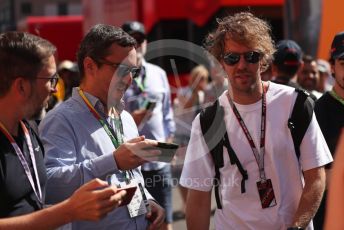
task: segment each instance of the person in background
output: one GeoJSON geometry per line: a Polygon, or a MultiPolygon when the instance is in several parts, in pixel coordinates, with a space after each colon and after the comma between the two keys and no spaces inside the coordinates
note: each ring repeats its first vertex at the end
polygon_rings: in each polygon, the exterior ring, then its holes
{"type": "MultiPolygon", "coordinates": [[[[143,135],[147,138],[164,142],[172,142],[174,137],[175,127],[173,116],[173,111],[171,105],[170,88],[166,73],[163,69],[156,65],[147,62],[144,58],[147,48],[147,43],[145,29],[142,23],[135,21],[129,21],[122,24],[122,29],[134,38],[137,43],[137,62],[141,69],[138,77],[134,79],[132,84],[126,92],[124,97],[126,108],[132,115],[139,129],[139,134],[143,135]]],[[[163,229],[172,229],[172,186],[171,167],[170,163],[160,162],[148,162],[143,165],[141,169],[145,181],[145,185],[147,189],[157,201],[166,210],[166,217],[163,225],[163,229]]]]}
{"type": "Polygon", "coordinates": [[[4,110],[0,114],[0,229],[53,229],[72,221],[79,220],[99,220],[119,205],[125,195],[125,191],[117,192],[116,186],[110,186],[104,181],[95,179],[82,186],[63,201],[53,206],[44,208],[46,173],[44,165],[44,149],[37,135],[33,131],[26,121],[34,116],[46,106],[49,95],[56,92],[55,88],[57,83],[56,66],[54,55],[56,47],[46,40],[28,33],[18,32],[5,32],[0,35],[0,105],[4,110]]]}
{"type": "Polygon", "coordinates": [[[99,178],[110,182],[120,188],[136,187],[136,193],[128,205],[117,208],[100,221],[95,223],[85,222],[72,222],[72,229],[123,229],[127,230],[138,229],[158,229],[164,221],[164,211],[153,199],[147,190],[143,187],[144,182],[139,166],[151,159],[153,161],[160,151],[144,149],[157,146],[157,141],[146,139],[142,136],[138,136],[137,126],[129,113],[124,110],[123,95],[132,82],[132,79],[138,75],[140,69],[137,65],[137,59],[135,47],[136,41],[120,28],[109,25],[99,24],[91,28],[81,42],[78,54],[78,63],[81,79],[80,88],[73,88],[72,97],[48,113],[39,126],[39,133],[46,152],[46,164],[48,177],[47,184],[47,202],[52,203],[58,202],[71,194],[83,184],[94,178],[99,178]]]}
{"type": "MultiPolygon", "coordinates": [[[[330,61],[333,78],[334,77],[335,81],[334,85],[331,91],[325,92],[321,98],[316,101],[315,107],[315,111],[316,117],[327,144],[333,156],[337,147],[337,146],[341,131],[344,126],[344,32],[343,32],[336,35],[333,40],[331,47],[331,53],[330,61]]],[[[324,197],[324,198],[318,211],[314,218],[314,225],[316,229],[322,229],[324,221],[326,204],[326,191],[324,197]]],[[[332,164],[326,166],[327,175],[332,175],[331,170],[332,164]]]]}
{"type": "Polygon", "coordinates": [[[330,63],[327,61],[322,59],[318,59],[317,62],[318,69],[319,75],[319,83],[317,88],[317,92],[318,91],[322,93],[329,91],[331,91],[335,81],[334,82],[334,78],[332,76],[330,63]]]}
{"type": "Polygon", "coordinates": [[[316,60],[311,56],[309,55],[304,55],[303,58],[303,63],[304,63],[301,69],[298,73],[297,81],[299,85],[310,93],[312,94],[318,99],[321,97],[322,93],[321,93],[316,90],[319,82],[319,74],[316,60]]]}
{"type": "Polygon", "coordinates": [[[277,43],[276,47],[276,51],[274,54],[274,58],[272,64],[272,75],[275,77],[271,80],[276,83],[285,85],[290,86],[294,88],[301,88],[297,82],[296,84],[297,78],[297,74],[303,65],[302,56],[302,51],[299,45],[295,41],[291,40],[282,40],[277,43]]]}
{"type": "Polygon", "coordinates": [[[78,87],[80,83],[80,79],[79,72],[77,64],[68,60],[63,60],[58,66],[58,70],[59,76],[62,80],[63,81],[64,95],[63,100],[65,101],[70,98],[72,94],[72,90],[74,87],[78,87]]]}

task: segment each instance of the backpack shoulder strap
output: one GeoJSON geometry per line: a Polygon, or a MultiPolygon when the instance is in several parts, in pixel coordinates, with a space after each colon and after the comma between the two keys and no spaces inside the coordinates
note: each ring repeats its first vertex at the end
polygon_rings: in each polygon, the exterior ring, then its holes
{"type": "Polygon", "coordinates": [[[224,111],[222,106],[220,106],[217,99],[212,105],[202,110],[200,114],[200,123],[203,136],[208,147],[212,157],[214,161],[214,164],[220,168],[224,166],[222,154],[216,154],[220,152],[223,153],[223,137],[226,132],[224,121],[224,111]]]}
{"type": "Polygon", "coordinates": [[[215,171],[215,177],[213,181],[215,192],[215,197],[218,209],[222,209],[220,197],[219,187],[221,180],[220,175],[220,168],[224,166],[223,155],[223,136],[221,127],[224,127],[224,132],[226,132],[223,119],[224,115],[223,108],[219,104],[217,99],[212,105],[202,110],[200,114],[200,122],[202,133],[209,150],[214,163],[215,171]],[[219,133],[216,132],[219,131],[219,133]]]}
{"type": "Polygon", "coordinates": [[[293,139],[295,151],[296,155],[299,160],[300,154],[300,146],[304,136],[312,119],[314,106],[314,100],[311,98],[309,93],[304,90],[300,89],[294,89],[296,90],[298,94],[292,111],[291,115],[288,121],[288,126],[291,132],[292,137],[293,139]]]}
{"type": "Polygon", "coordinates": [[[245,182],[248,178],[247,172],[242,166],[233,149],[230,144],[224,120],[224,110],[222,106],[220,106],[217,99],[212,105],[202,110],[200,114],[200,123],[203,136],[208,147],[215,166],[215,177],[213,183],[215,190],[215,196],[218,209],[222,209],[220,198],[219,187],[221,181],[220,174],[220,168],[224,167],[223,152],[223,147],[226,147],[228,152],[231,164],[236,164],[240,173],[242,174],[241,188],[241,192],[245,193],[245,182]]]}

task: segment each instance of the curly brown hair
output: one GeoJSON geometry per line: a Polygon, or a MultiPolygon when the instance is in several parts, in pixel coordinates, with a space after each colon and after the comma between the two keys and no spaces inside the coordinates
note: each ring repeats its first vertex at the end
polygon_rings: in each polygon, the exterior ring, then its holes
{"type": "Polygon", "coordinates": [[[224,53],[225,44],[226,40],[231,40],[237,43],[242,44],[248,47],[258,51],[262,53],[263,55],[261,62],[262,66],[262,71],[266,70],[271,62],[273,55],[274,51],[275,53],[274,43],[271,37],[271,29],[269,24],[265,21],[255,16],[249,12],[242,12],[229,16],[225,17],[222,19],[217,19],[218,25],[214,32],[208,34],[205,44],[206,49],[218,60],[221,62],[224,53]]]}

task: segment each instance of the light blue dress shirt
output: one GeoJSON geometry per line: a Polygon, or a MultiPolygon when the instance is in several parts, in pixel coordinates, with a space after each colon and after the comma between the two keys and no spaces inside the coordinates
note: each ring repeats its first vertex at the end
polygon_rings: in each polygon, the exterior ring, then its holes
{"type": "MultiPolygon", "coordinates": [[[[164,141],[175,133],[175,123],[173,117],[173,112],[171,104],[170,87],[168,82],[166,73],[163,69],[156,65],[154,65],[143,60],[142,65],[145,71],[145,76],[143,80],[141,75],[139,81],[141,81],[142,89],[140,89],[134,81],[130,88],[126,92],[124,96],[125,104],[125,109],[130,112],[139,109],[144,108],[148,101],[152,101],[156,102],[156,106],[152,112],[152,116],[148,119],[143,121],[142,125],[138,126],[140,135],[145,135],[146,138],[160,141],[164,141]]],[[[155,162],[151,162],[149,163],[145,163],[142,167],[145,171],[162,169],[167,163],[155,162]]]]}
{"type": "MultiPolygon", "coordinates": [[[[76,88],[73,89],[72,97],[48,113],[40,124],[39,129],[40,137],[45,149],[45,160],[46,164],[48,181],[47,180],[46,201],[49,204],[59,202],[71,196],[73,192],[85,183],[95,178],[106,180],[107,176],[115,174],[118,181],[124,182],[124,178],[123,174],[117,167],[113,154],[115,148],[109,137],[99,122],[92,114],[79,94],[76,88]]],[[[129,213],[126,206],[117,208],[108,214],[105,218],[98,222],[82,221],[72,223],[72,229],[121,229],[125,230],[138,229],[146,229],[148,224],[144,214],[135,218],[130,218],[129,213]]],[[[136,124],[130,114],[123,110],[120,115],[122,120],[124,132],[124,139],[129,140],[138,136],[136,124]]],[[[95,97],[85,92],[86,97],[94,107],[105,119],[109,119],[104,113],[102,103],[95,97]]],[[[139,167],[132,170],[136,180],[144,184],[143,178],[139,167]]],[[[148,199],[153,199],[146,189],[145,192],[148,199]]]]}

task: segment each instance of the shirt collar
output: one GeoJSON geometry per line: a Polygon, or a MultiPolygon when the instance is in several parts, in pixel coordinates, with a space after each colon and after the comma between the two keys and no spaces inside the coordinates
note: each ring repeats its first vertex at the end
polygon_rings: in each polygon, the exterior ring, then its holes
{"type": "MultiPolygon", "coordinates": [[[[84,91],[83,90],[84,94],[91,104],[96,110],[98,112],[105,115],[105,109],[103,103],[96,97],[91,94],[84,91]]],[[[125,106],[124,104],[124,100],[122,98],[121,101],[118,103],[113,105],[116,109],[116,110],[119,114],[123,111],[125,106]]],[[[79,96],[78,90],[76,86],[73,90],[72,94],[73,96],[77,95],[79,96]]],[[[104,117],[107,117],[107,113],[106,116],[104,117]]]]}

